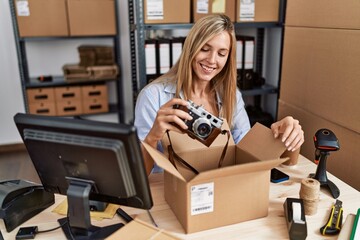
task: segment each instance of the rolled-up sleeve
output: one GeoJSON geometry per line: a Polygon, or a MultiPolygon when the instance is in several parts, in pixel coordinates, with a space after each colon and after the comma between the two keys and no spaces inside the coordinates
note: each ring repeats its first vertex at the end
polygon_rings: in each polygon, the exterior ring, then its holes
{"type": "Polygon", "coordinates": [[[231,130],[232,135],[235,143],[237,144],[246,134],[250,129],[251,128],[248,115],[245,108],[245,104],[242,98],[242,96],[239,90],[237,90],[236,98],[237,98],[236,106],[234,115],[233,116],[233,127],[231,130]]]}
{"type": "Polygon", "coordinates": [[[145,87],[140,93],[137,98],[135,109],[135,120],[134,125],[136,126],[139,139],[143,141],[149,132],[152,127],[156,117],[158,111],[160,107],[159,94],[153,87],[145,87]]]}

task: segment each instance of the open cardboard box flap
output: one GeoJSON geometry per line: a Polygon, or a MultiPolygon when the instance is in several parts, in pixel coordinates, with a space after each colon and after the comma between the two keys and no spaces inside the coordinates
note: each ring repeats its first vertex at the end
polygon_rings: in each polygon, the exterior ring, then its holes
{"type": "Polygon", "coordinates": [[[286,148],[283,142],[281,142],[281,138],[275,139],[271,130],[260,123],[256,123],[251,129],[238,144],[237,146],[261,160],[272,159],[278,158],[285,152],[286,148]]]}
{"type": "MultiPolygon", "coordinates": [[[[254,158],[258,160],[256,161],[242,163],[238,165],[214,169],[202,172],[192,177],[191,181],[195,180],[210,179],[213,177],[216,171],[216,176],[228,176],[232,174],[246,173],[260,171],[268,170],[280,164],[286,160],[279,158],[286,149],[285,145],[281,141],[280,139],[275,139],[270,129],[258,123],[256,123],[236,147],[235,144],[231,136],[229,140],[229,148],[234,147],[239,148],[238,154],[240,154],[247,158],[254,158]]],[[[182,152],[202,151],[206,151],[208,148],[198,141],[190,137],[186,134],[182,134],[175,132],[170,132],[171,141],[175,151],[179,154],[182,152]]],[[[158,166],[184,182],[191,180],[187,177],[183,176],[179,172],[171,163],[166,155],[160,152],[149,145],[143,142],[143,145],[148,152],[152,157],[158,166]]],[[[211,145],[210,148],[218,148],[222,150],[227,140],[227,136],[220,134],[211,145]]],[[[163,141],[163,147],[167,146],[169,142],[167,136],[164,136],[163,141]]],[[[227,122],[224,120],[223,129],[229,129],[227,122]]]]}
{"type": "Polygon", "coordinates": [[[142,143],[144,147],[148,152],[156,163],[159,166],[181,180],[185,182],[186,181],[178,171],[171,163],[165,155],[144,142],[142,142],[142,143]]]}

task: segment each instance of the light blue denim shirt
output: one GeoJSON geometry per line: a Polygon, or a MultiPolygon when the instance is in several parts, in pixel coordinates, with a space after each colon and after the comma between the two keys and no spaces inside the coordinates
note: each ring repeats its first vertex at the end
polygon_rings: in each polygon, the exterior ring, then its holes
{"type": "MultiPolygon", "coordinates": [[[[152,83],[144,87],[138,95],[135,110],[135,120],[134,124],[137,129],[138,136],[141,141],[143,141],[151,129],[156,117],[157,113],[161,106],[168,102],[170,100],[175,97],[176,89],[176,85],[173,83],[152,83]]],[[[248,116],[245,109],[244,102],[240,92],[237,88],[236,96],[237,100],[236,105],[236,109],[233,116],[233,126],[231,129],[232,136],[236,145],[250,129],[250,124],[248,116]]],[[[219,109],[221,109],[222,103],[220,98],[217,93],[217,100],[219,109]]],[[[163,150],[160,141],[158,144],[158,148],[161,152],[163,150]]],[[[179,97],[183,98],[182,92],[179,97]]]]}

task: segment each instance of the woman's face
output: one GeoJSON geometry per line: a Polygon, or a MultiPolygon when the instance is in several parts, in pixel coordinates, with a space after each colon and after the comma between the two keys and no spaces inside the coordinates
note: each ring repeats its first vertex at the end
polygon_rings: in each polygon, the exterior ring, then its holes
{"type": "Polygon", "coordinates": [[[225,65],[228,58],[229,53],[230,49],[230,37],[228,32],[223,31],[211,39],[206,43],[204,45],[196,56],[192,64],[192,67],[195,74],[196,80],[204,81],[208,81],[208,83],[212,79],[222,70],[225,65]]]}

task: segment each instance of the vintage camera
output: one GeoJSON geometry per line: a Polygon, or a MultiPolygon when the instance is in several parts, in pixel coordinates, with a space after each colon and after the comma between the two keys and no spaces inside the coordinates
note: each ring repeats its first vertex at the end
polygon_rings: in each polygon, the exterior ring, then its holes
{"type": "Polygon", "coordinates": [[[210,146],[211,144],[221,131],[221,127],[223,123],[222,119],[216,117],[207,111],[201,106],[196,105],[195,103],[188,99],[188,106],[178,105],[174,105],[174,109],[180,109],[184,111],[189,113],[193,118],[191,121],[187,120],[183,120],[188,127],[187,131],[179,127],[178,128],[182,131],[186,133],[191,137],[198,140],[207,146],[210,146]]]}

